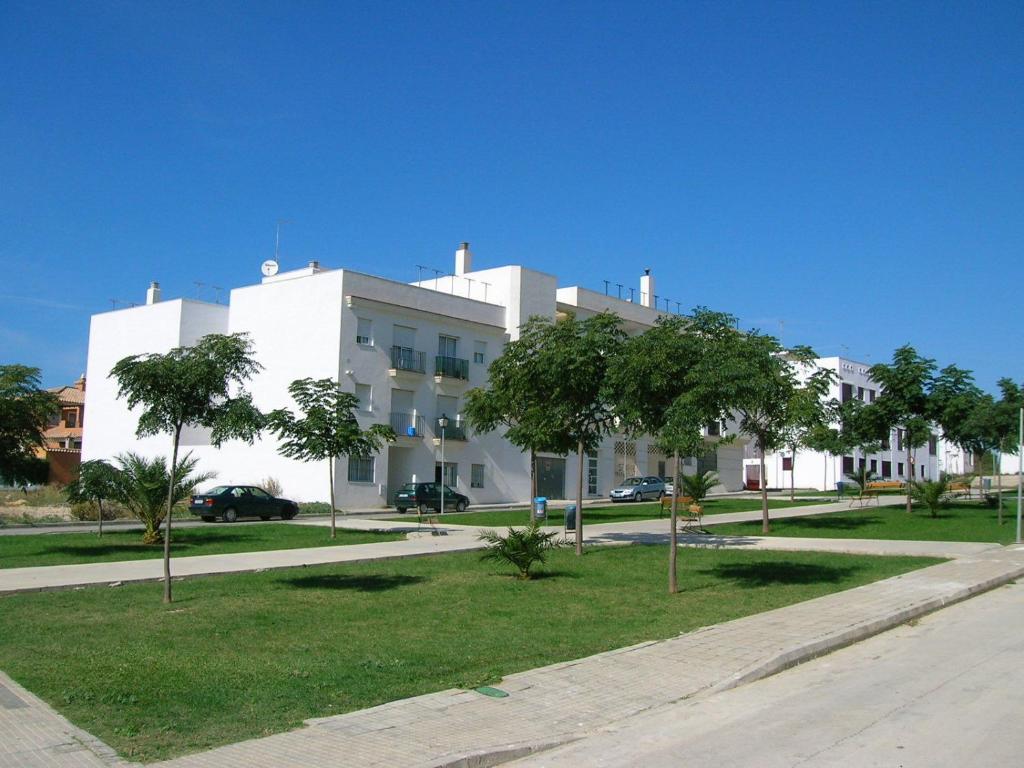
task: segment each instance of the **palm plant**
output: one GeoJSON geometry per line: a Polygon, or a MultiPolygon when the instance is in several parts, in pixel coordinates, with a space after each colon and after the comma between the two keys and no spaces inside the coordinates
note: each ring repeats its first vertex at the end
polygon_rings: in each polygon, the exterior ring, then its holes
{"type": "MultiPolygon", "coordinates": [[[[129,452],[116,457],[118,469],[112,498],[124,506],[145,525],[143,543],[153,544],[162,540],[160,528],[167,514],[170,477],[166,460],[163,456],[151,459],[129,452]]],[[[174,482],[170,495],[170,506],[174,506],[190,496],[196,485],[215,477],[214,473],[192,474],[199,461],[189,454],[179,459],[175,466],[174,482]]]]}
{"type": "Polygon", "coordinates": [[[479,540],[487,542],[487,548],[481,559],[488,559],[514,566],[518,571],[518,578],[522,580],[531,579],[530,570],[533,565],[545,562],[547,551],[561,545],[556,539],[558,535],[557,531],[541,531],[539,525],[535,522],[524,528],[509,528],[505,536],[492,530],[486,530],[479,535],[479,540]]]}
{"type": "Polygon", "coordinates": [[[876,478],[876,474],[865,466],[860,466],[856,471],[844,473],[847,478],[858,486],[858,492],[862,495],[870,482],[876,478]]]}
{"type": "Polygon", "coordinates": [[[684,495],[688,496],[693,499],[693,503],[698,503],[704,499],[715,486],[719,484],[719,476],[713,471],[708,471],[699,475],[682,475],[680,478],[680,484],[684,495]]]}
{"type": "Polygon", "coordinates": [[[917,482],[911,486],[910,495],[913,501],[925,504],[929,509],[932,518],[938,517],[938,511],[947,505],[947,496],[949,489],[949,480],[944,477],[938,480],[917,482]]]}

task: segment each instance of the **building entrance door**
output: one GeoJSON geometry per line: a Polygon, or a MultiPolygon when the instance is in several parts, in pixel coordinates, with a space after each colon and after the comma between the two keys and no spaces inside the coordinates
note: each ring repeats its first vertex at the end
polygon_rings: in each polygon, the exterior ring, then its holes
{"type": "Polygon", "coordinates": [[[550,499],[565,499],[565,458],[542,457],[537,457],[537,495],[546,497],[550,499]]]}

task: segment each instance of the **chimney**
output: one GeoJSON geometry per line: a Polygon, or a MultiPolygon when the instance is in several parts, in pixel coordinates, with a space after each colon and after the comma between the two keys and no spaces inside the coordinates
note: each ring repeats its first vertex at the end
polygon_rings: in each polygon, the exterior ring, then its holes
{"type": "Polygon", "coordinates": [[[78,380],[73,384],[74,388],[80,391],[85,391],[86,387],[86,378],[85,373],[82,373],[78,380]]]}
{"type": "Polygon", "coordinates": [[[640,279],[640,302],[643,306],[654,307],[654,280],[650,273],[650,269],[646,268],[643,275],[640,279]]]}
{"type": "Polygon", "coordinates": [[[153,281],[147,290],[146,299],[146,304],[150,305],[161,302],[161,290],[158,282],[153,281]]]}
{"type": "Polygon", "coordinates": [[[454,274],[460,276],[473,271],[472,268],[472,255],[468,242],[462,242],[456,252],[455,257],[455,267],[454,274]]]}
{"type": "Polygon", "coordinates": [[[320,266],[318,260],[311,260],[308,264],[309,269],[316,273],[320,271],[320,266]]]}

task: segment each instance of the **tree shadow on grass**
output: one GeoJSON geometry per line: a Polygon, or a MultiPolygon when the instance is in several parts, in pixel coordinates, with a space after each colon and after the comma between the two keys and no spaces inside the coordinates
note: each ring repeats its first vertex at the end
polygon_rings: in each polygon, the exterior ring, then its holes
{"type": "MultiPolygon", "coordinates": [[[[805,517],[789,518],[794,525],[813,529],[828,530],[857,530],[868,526],[884,524],[885,520],[879,516],[866,516],[862,517],[844,516],[830,516],[826,517],[805,517]]],[[[773,521],[773,525],[778,525],[784,519],[773,521]]],[[[778,528],[783,529],[787,526],[783,522],[778,528]]]]}
{"type": "Polygon", "coordinates": [[[317,589],[350,590],[365,592],[379,592],[422,583],[428,579],[421,576],[397,575],[374,575],[356,576],[341,574],[326,574],[322,575],[297,577],[277,580],[279,583],[302,589],[317,589]]]}
{"type": "Polygon", "coordinates": [[[760,562],[739,564],[722,564],[706,569],[700,569],[700,573],[719,579],[731,581],[739,586],[750,588],[786,584],[839,583],[856,573],[861,568],[848,566],[829,566],[781,562],[777,563],[760,562]]]}
{"type": "MultiPolygon", "coordinates": [[[[107,543],[97,542],[93,544],[79,545],[51,545],[42,550],[39,554],[54,554],[95,558],[113,554],[144,554],[152,552],[162,553],[163,541],[148,545],[141,542],[141,532],[136,538],[107,543]]],[[[209,533],[200,538],[185,540],[177,540],[173,538],[171,544],[172,555],[176,553],[180,554],[186,551],[213,545],[249,541],[249,537],[228,533],[209,533]]]]}

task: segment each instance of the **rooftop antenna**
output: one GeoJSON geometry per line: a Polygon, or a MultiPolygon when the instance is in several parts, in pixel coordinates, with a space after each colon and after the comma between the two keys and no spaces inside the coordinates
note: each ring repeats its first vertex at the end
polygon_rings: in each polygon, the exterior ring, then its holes
{"type": "Polygon", "coordinates": [[[206,284],[202,282],[198,281],[192,281],[196,287],[196,299],[201,299],[201,290],[206,284]]]}
{"type": "Polygon", "coordinates": [[[443,273],[443,271],[438,269],[432,269],[435,274],[435,291],[439,290],[439,283],[438,285],[439,278],[443,273]]]}
{"type": "Polygon", "coordinates": [[[609,292],[609,282],[608,280],[604,280],[605,291],[605,295],[607,296],[609,292]]]}
{"type": "Polygon", "coordinates": [[[479,281],[483,283],[484,289],[484,302],[487,302],[487,290],[490,286],[491,284],[487,282],[483,281],[479,281]]]}
{"type": "Polygon", "coordinates": [[[676,314],[681,314],[681,302],[677,301],[675,301],[676,307],[676,314]]]}
{"type": "Polygon", "coordinates": [[[221,286],[212,285],[211,286],[215,292],[215,303],[220,304],[221,294],[224,290],[221,286]]]}
{"type": "Polygon", "coordinates": [[[422,285],[423,280],[422,276],[425,269],[429,269],[428,267],[418,264],[417,263],[416,267],[418,271],[418,278],[417,282],[422,285]]]}
{"type": "Polygon", "coordinates": [[[276,223],[275,245],[274,258],[275,261],[279,261],[279,255],[280,233],[282,225],[293,223],[292,220],[278,219],[276,223]]]}
{"type": "Polygon", "coordinates": [[[620,284],[616,283],[617,289],[618,287],[618,292],[617,296],[621,301],[622,297],[622,292],[623,284],[620,284]]]}

